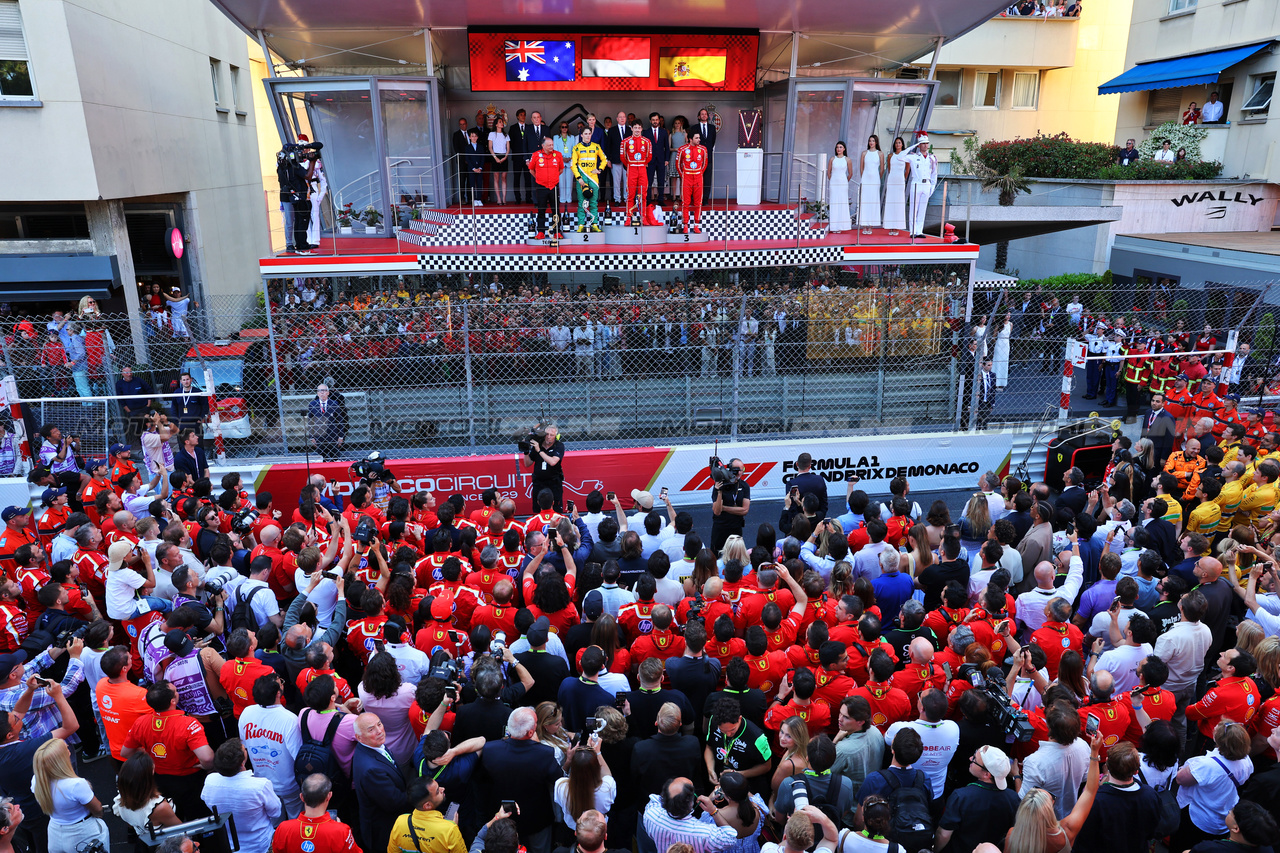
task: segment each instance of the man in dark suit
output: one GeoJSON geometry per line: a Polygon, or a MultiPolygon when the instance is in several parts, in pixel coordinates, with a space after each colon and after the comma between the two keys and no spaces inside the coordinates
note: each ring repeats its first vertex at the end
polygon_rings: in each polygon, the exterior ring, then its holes
{"type": "Polygon", "coordinates": [[[1055,502],[1055,508],[1060,511],[1066,509],[1074,516],[1082,512],[1088,502],[1088,494],[1083,487],[1084,476],[1082,470],[1076,467],[1072,467],[1063,474],[1064,489],[1055,502]]]}
{"type": "Polygon", "coordinates": [[[494,813],[502,799],[514,799],[519,807],[515,819],[519,836],[529,853],[550,853],[553,820],[551,793],[554,783],[564,775],[552,748],[535,740],[537,717],[533,708],[521,707],[511,712],[504,739],[487,743],[483,751],[482,764],[489,780],[482,812],[494,813]]]}
{"type": "Polygon", "coordinates": [[[660,114],[654,111],[649,117],[651,126],[644,131],[644,135],[649,139],[652,146],[652,157],[648,166],[648,179],[650,190],[648,203],[652,204],[664,202],[666,193],[666,170],[670,156],[668,135],[666,130],[660,126],[660,114]]]}
{"type": "Polygon", "coordinates": [[[342,401],[330,396],[330,390],[326,384],[322,383],[317,387],[317,396],[308,404],[309,442],[323,458],[332,459],[340,456],[347,432],[348,424],[346,408],[342,401]]]}
{"type": "MultiPolygon", "coordinates": [[[[531,122],[526,126],[525,139],[527,154],[531,157],[542,149],[542,142],[544,138],[549,137],[554,138],[554,134],[543,122],[541,113],[535,110],[531,116],[531,122]]],[[[528,169],[527,163],[528,157],[522,157],[516,167],[519,171],[523,171],[530,175],[529,192],[529,203],[534,204],[534,195],[537,185],[528,169]]],[[[569,169],[568,157],[564,168],[569,169]]]]}
{"type": "Polygon", "coordinates": [[[701,144],[707,151],[707,164],[704,174],[704,200],[710,200],[714,183],[713,169],[714,163],[714,148],[717,136],[717,130],[714,122],[710,120],[708,109],[699,110],[698,120],[690,131],[696,130],[701,135],[701,144]]]}
{"type": "Polygon", "coordinates": [[[467,119],[463,117],[458,119],[458,129],[452,135],[452,150],[455,157],[455,167],[457,171],[457,184],[458,200],[460,204],[465,194],[465,189],[468,185],[467,178],[467,171],[464,166],[463,157],[469,144],[469,133],[467,119]]]}
{"type": "Polygon", "coordinates": [[[1172,451],[1174,440],[1176,436],[1176,419],[1164,409],[1164,395],[1154,394],[1151,401],[1151,411],[1147,414],[1143,426],[1142,437],[1150,439],[1154,447],[1157,467],[1162,469],[1166,459],[1172,451]]]}
{"type": "Polygon", "coordinates": [[[363,713],[357,717],[354,728],[357,741],[352,762],[352,775],[360,813],[359,827],[362,847],[368,850],[385,850],[396,819],[411,809],[407,794],[407,786],[403,772],[385,747],[386,734],[382,722],[374,713],[363,713]]]}
{"type": "Polygon", "coordinates": [[[527,138],[529,126],[526,120],[526,111],[521,109],[516,112],[516,121],[508,127],[510,158],[513,175],[512,181],[515,204],[532,203],[533,180],[525,164],[527,156],[537,150],[537,146],[530,148],[527,138]]]}
{"type": "Polygon", "coordinates": [[[625,194],[626,165],[621,160],[621,143],[630,132],[624,112],[620,112],[617,117],[612,127],[606,130],[603,148],[606,157],[610,163],[613,205],[622,206],[625,194]]]}
{"type": "Polygon", "coordinates": [[[989,359],[984,359],[979,377],[976,424],[978,430],[986,429],[992,411],[996,389],[996,376],[993,370],[993,362],[989,359]]]}
{"type": "Polygon", "coordinates": [[[485,160],[485,156],[479,144],[479,129],[473,128],[468,131],[469,139],[462,156],[462,163],[466,173],[466,185],[467,189],[462,200],[464,204],[473,202],[478,206],[484,206],[480,200],[483,189],[483,179],[485,160]]]}

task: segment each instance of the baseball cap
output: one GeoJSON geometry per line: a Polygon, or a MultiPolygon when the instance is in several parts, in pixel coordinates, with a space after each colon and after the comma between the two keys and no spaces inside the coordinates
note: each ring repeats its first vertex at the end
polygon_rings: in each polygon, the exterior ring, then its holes
{"type": "Polygon", "coordinates": [[[99,467],[109,467],[109,463],[107,459],[89,459],[86,463],[86,471],[91,472],[99,467]]]}
{"type": "Polygon", "coordinates": [[[132,542],[125,540],[120,540],[111,544],[108,550],[109,567],[109,571],[120,567],[131,553],[135,547],[132,542]]]}
{"type": "Polygon", "coordinates": [[[631,492],[631,497],[642,508],[647,510],[653,508],[654,502],[652,494],[648,491],[642,491],[634,488],[631,492]]]}
{"type": "Polygon", "coordinates": [[[450,595],[446,594],[435,597],[430,607],[430,612],[433,619],[440,621],[450,619],[454,611],[454,598],[450,595]]]}
{"type": "Polygon", "coordinates": [[[128,452],[132,449],[130,445],[119,443],[111,445],[109,449],[109,456],[115,456],[121,453],[128,452]]]}
{"type": "Polygon", "coordinates": [[[994,776],[994,783],[999,790],[1005,790],[1007,786],[1007,780],[1010,770],[1010,761],[1004,752],[993,746],[984,746],[978,753],[983,766],[994,776]]]}
{"type": "Polygon", "coordinates": [[[45,489],[42,495],[42,501],[44,505],[49,506],[58,497],[66,494],[68,490],[62,486],[57,488],[49,488],[45,489]]]}
{"type": "Polygon", "coordinates": [[[0,512],[0,520],[7,522],[12,519],[21,515],[31,513],[30,507],[10,506],[0,512]]]}
{"type": "Polygon", "coordinates": [[[531,646],[540,646],[545,644],[548,640],[549,636],[550,624],[549,619],[545,616],[539,616],[526,632],[526,638],[531,646]]]}
{"type": "Polygon", "coordinates": [[[591,590],[583,597],[583,612],[586,618],[593,620],[598,619],[603,613],[603,597],[599,590],[591,590]]]}
{"type": "Polygon", "coordinates": [[[0,656],[0,675],[6,676],[17,666],[23,663],[27,660],[27,653],[20,649],[0,656]]]}
{"type": "Polygon", "coordinates": [[[176,628],[166,632],[164,644],[168,651],[180,657],[184,657],[194,651],[194,643],[186,631],[180,628],[176,628]]]}

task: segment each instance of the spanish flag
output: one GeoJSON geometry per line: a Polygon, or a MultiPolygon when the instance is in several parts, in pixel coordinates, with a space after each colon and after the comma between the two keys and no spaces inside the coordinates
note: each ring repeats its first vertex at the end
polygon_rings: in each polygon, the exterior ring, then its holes
{"type": "Polygon", "coordinates": [[[723,48],[677,48],[661,48],[659,64],[659,87],[673,87],[702,89],[723,88],[726,82],[727,50],[723,48]]]}

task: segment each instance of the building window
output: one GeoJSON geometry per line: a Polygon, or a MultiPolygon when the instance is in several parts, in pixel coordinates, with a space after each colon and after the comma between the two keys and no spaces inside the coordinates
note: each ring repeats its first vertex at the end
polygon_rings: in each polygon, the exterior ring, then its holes
{"type": "Polygon", "coordinates": [[[1013,82],[1012,109],[1018,109],[1033,110],[1037,108],[1038,100],[1038,94],[1039,72],[1015,72],[1013,82]]]}
{"type": "Polygon", "coordinates": [[[28,53],[17,0],[0,0],[0,100],[33,100],[35,96],[28,53]]]}
{"type": "Polygon", "coordinates": [[[938,84],[936,106],[958,108],[960,104],[962,70],[940,70],[935,73],[938,84]]]}
{"type": "Polygon", "coordinates": [[[1263,118],[1267,117],[1275,83],[1275,74],[1252,77],[1252,90],[1250,96],[1241,107],[1241,111],[1248,114],[1243,118],[1263,118]]]}
{"type": "Polygon", "coordinates": [[[1197,5],[1197,0],[1170,0],[1169,14],[1173,14],[1189,10],[1194,10],[1197,5]]]}
{"type": "Polygon", "coordinates": [[[1157,126],[1166,122],[1179,120],[1183,109],[1182,104],[1183,90],[1176,88],[1167,88],[1150,91],[1148,95],[1148,107],[1147,126],[1157,126]]]}
{"type": "Polygon", "coordinates": [[[220,91],[221,63],[220,60],[210,58],[210,69],[213,95],[213,99],[215,106],[220,106],[222,102],[220,91]]]}
{"type": "Polygon", "coordinates": [[[231,106],[238,111],[242,109],[241,105],[240,90],[240,68],[233,65],[229,65],[230,82],[231,106]]]}
{"type": "Polygon", "coordinates": [[[979,109],[998,109],[999,99],[1000,71],[979,71],[975,74],[974,97],[974,108],[979,109]]]}

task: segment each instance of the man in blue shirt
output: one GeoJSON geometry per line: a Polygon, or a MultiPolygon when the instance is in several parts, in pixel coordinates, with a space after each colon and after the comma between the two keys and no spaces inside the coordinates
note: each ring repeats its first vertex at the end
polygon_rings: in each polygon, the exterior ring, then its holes
{"type": "Polygon", "coordinates": [[[602,705],[613,705],[614,696],[598,684],[598,677],[605,665],[605,655],[598,646],[590,646],[584,651],[580,662],[581,676],[565,678],[561,683],[556,699],[562,710],[564,728],[569,731],[580,732],[587,718],[594,717],[596,709],[602,705]]]}
{"type": "MultiPolygon", "coordinates": [[[[812,471],[813,460],[811,454],[804,452],[799,455],[795,463],[796,473],[787,484],[788,492],[792,489],[797,489],[801,497],[810,492],[819,498],[819,518],[826,516],[828,509],[827,481],[820,475],[812,471]]],[[[845,527],[847,533],[849,528],[845,527]]]]}

